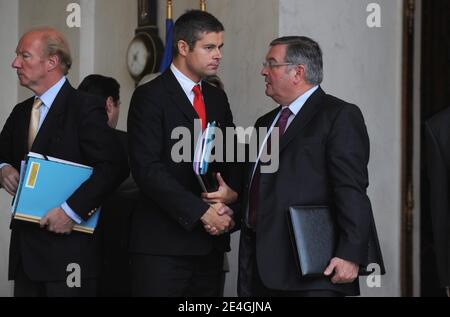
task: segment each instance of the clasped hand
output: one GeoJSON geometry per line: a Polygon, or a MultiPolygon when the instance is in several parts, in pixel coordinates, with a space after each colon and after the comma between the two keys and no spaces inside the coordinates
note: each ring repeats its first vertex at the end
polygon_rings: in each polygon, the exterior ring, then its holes
{"type": "Polygon", "coordinates": [[[234,228],[235,224],[232,218],[234,212],[227,205],[234,203],[238,199],[238,194],[227,185],[223,179],[220,173],[216,173],[216,177],[219,187],[217,191],[212,193],[202,193],[202,197],[205,202],[211,205],[211,206],[202,218],[205,230],[210,234],[216,236],[225,233],[234,228]]]}

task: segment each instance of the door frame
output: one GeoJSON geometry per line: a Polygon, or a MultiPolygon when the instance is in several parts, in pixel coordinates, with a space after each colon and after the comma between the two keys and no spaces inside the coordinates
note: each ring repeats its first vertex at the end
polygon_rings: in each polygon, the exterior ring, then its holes
{"type": "Polygon", "coordinates": [[[403,28],[402,51],[402,112],[401,135],[402,159],[401,178],[401,254],[400,265],[401,295],[409,297],[413,295],[414,287],[413,260],[414,238],[413,240],[414,206],[414,162],[413,158],[414,144],[414,52],[415,20],[416,0],[403,0],[403,28]]]}

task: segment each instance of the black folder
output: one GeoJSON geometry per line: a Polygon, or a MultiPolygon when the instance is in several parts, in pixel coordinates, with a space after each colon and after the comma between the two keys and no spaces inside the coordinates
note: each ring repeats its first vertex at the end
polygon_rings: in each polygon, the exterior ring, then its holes
{"type": "Polygon", "coordinates": [[[218,183],[216,179],[216,174],[218,173],[211,171],[213,170],[209,170],[206,174],[202,175],[196,174],[198,180],[203,192],[208,192],[208,193],[212,192],[216,192],[218,189],[218,183]]]}
{"type": "MultiPolygon", "coordinates": [[[[328,206],[290,206],[288,213],[289,232],[297,265],[301,277],[309,277],[322,276],[331,259],[333,258],[337,242],[337,237],[338,233],[333,215],[328,206]]],[[[368,264],[375,263],[379,265],[380,270],[380,274],[385,274],[385,270],[374,222],[372,217],[371,233],[369,237],[368,250],[368,264]]],[[[359,275],[365,275],[373,273],[361,265],[359,275]]]]}

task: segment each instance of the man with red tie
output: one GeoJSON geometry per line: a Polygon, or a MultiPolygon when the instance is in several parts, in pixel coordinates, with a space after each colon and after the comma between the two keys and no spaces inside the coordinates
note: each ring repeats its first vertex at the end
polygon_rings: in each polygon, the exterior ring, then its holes
{"type": "MultiPolygon", "coordinates": [[[[201,199],[201,188],[193,171],[192,162],[177,162],[172,156],[172,147],[181,140],[172,138],[172,131],[181,127],[188,129],[192,137],[189,143],[194,144],[194,127],[199,121],[203,130],[209,122],[216,121],[221,128],[234,126],[231,112],[227,97],[223,91],[203,81],[204,77],[216,74],[222,57],[224,27],[213,15],[202,11],[192,10],[181,16],[176,22],[174,28],[174,60],[169,69],[156,79],[136,89],[131,102],[128,121],[130,167],[140,191],[140,197],[133,213],[130,237],[132,292],[134,296],[217,296],[223,261],[223,253],[229,250],[229,231],[234,225],[231,209],[223,204],[208,204],[201,199]],[[210,235],[204,228],[216,228],[210,235]]],[[[229,171],[225,165],[221,175],[229,184],[234,185],[229,171]]],[[[191,148],[191,159],[194,152],[191,148]]]]}

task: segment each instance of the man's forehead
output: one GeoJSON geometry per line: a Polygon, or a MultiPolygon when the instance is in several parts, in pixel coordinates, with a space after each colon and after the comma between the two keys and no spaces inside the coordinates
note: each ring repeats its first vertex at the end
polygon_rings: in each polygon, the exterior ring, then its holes
{"type": "Polygon", "coordinates": [[[17,51],[27,50],[34,49],[41,49],[42,45],[42,41],[41,43],[42,36],[39,35],[35,33],[28,33],[23,36],[20,40],[17,46],[17,51]]]}
{"type": "Polygon", "coordinates": [[[285,58],[286,52],[286,45],[279,44],[277,45],[271,46],[266,56],[266,59],[269,60],[281,60],[285,58]]]}
{"type": "Polygon", "coordinates": [[[198,33],[198,41],[208,41],[217,40],[217,39],[222,41],[224,32],[223,31],[219,32],[207,32],[206,31],[198,33]]]}

